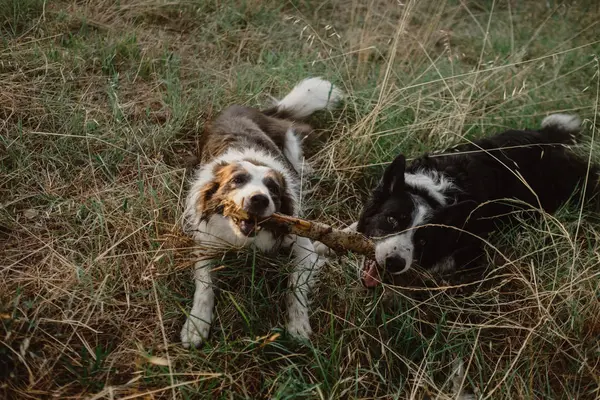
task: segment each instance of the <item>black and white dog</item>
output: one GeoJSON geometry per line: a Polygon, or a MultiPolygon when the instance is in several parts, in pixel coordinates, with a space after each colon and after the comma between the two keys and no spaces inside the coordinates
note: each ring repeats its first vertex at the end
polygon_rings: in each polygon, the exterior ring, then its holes
{"type": "Polygon", "coordinates": [[[424,155],[407,166],[404,156],[400,155],[387,167],[380,182],[362,211],[356,229],[367,236],[377,238],[375,260],[366,259],[361,266],[361,276],[365,286],[374,287],[387,277],[404,273],[415,264],[434,273],[466,266],[483,254],[482,238],[494,230],[498,221],[511,220],[517,210],[553,212],[572,198],[587,201],[598,192],[598,167],[591,165],[574,154],[566,145],[573,143],[580,128],[580,118],[571,115],[553,114],[544,119],[539,130],[511,130],[468,144],[457,146],[450,152],[434,156],[424,155]]]}
{"type": "MultiPolygon", "coordinates": [[[[300,121],[315,112],[337,104],[343,96],[342,92],[329,82],[319,78],[309,78],[301,82],[286,96],[272,107],[264,110],[235,105],[227,107],[205,131],[201,162],[191,184],[185,208],[185,230],[202,246],[226,250],[252,246],[262,251],[271,252],[283,249],[292,250],[295,267],[289,279],[290,292],[287,298],[288,316],[287,329],[293,335],[306,338],[312,333],[309,321],[308,296],[317,271],[321,263],[310,240],[256,226],[255,219],[268,217],[276,212],[291,215],[299,215],[300,177],[305,170],[301,139],[311,131],[311,127],[300,121]],[[223,215],[224,205],[233,202],[254,218],[237,220],[223,215]]],[[[211,260],[203,259],[195,264],[195,291],[192,308],[181,332],[181,341],[185,347],[199,345],[208,335],[213,317],[214,297],[211,260]]]]}

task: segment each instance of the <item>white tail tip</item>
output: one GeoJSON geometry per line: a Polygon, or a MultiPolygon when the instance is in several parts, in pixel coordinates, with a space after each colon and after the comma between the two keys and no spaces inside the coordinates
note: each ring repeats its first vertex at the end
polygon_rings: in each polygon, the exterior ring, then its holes
{"type": "Polygon", "coordinates": [[[343,92],[329,81],[317,77],[305,79],[299,83],[281,100],[276,103],[279,110],[284,110],[290,113],[293,118],[304,118],[319,110],[334,108],[344,97],[343,92]]]}
{"type": "Polygon", "coordinates": [[[553,128],[570,133],[574,133],[579,132],[581,125],[581,120],[578,116],[574,115],[557,113],[558,114],[552,114],[544,118],[541,125],[542,128],[553,128]]]}

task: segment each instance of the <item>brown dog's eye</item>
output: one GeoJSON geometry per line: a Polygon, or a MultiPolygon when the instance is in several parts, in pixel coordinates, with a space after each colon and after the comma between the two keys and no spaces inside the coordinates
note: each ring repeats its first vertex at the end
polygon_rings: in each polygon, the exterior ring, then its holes
{"type": "Polygon", "coordinates": [[[270,178],[266,178],[268,179],[265,179],[264,183],[268,190],[273,194],[277,194],[280,192],[280,188],[278,184],[272,179],[270,178]]]}
{"type": "Polygon", "coordinates": [[[246,179],[247,178],[243,175],[235,175],[231,180],[232,183],[236,185],[239,185],[245,183],[246,179]]]}

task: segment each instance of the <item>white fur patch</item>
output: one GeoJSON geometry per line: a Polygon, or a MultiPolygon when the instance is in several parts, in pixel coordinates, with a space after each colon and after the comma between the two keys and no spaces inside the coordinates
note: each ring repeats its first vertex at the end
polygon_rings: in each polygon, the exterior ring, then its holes
{"type": "Polygon", "coordinates": [[[271,170],[270,168],[263,166],[258,166],[246,161],[240,161],[239,163],[251,177],[250,181],[246,183],[243,187],[236,191],[232,199],[238,207],[243,208],[245,204],[249,204],[251,196],[258,194],[265,195],[269,200],[269,204],[266,210],[259,216],[265,218],[270,216],[277,211],[269,190],[263,181],[271,170]]]}
{"type": "Polygon", "coordinates": [[[454,188],[454,184],[442,174],[434,170],[430,170],[426,171],[424,170],[413,173],[405,173],[405,183],[406,185],[421,189],[425,191],[441,205],[446,206],[447,202],[445,194],[450,189],[454,188]]]}
{"type": "Polygon", "coordinates": [[[189,315],[181,331],[181,339],[182,343],[185,348],[194,347],[200,345],[202,341],[208,338],[213,317],[214,299],[214,292],[212,286],[212,279],[210,273],[210,262],[203,260],[196,263],[194,276],[196,287],[194,295],[193,305],[189,315]]]}
{"type": "Polygon", "coordinates": [[[287,329],[290,334],[299,338],[308,339],[312,331],[309,320],[309,306],[310,302],[308,297],[317,277],[318,272],[325,262],[317,256],[312,243],[309,239],[302,237],[293,237],[293,241],[291,245],[296,262],[296,266],[289,277],[288,282],[290,291],[287,298],[288,316],[287,329]]]}
{"type": "Polygon", "coordinates": [[[555,113],[557,114],[552,114],[544,118],[541,124],[541,128],[555,128],[566,132],[573,133],[579,132],[581,125],[581,120],[578,116],[569,114],[555,113]]]}
{"type": "Polygon", "coordinates": [[[455,260],[453,256],[448,256],[437,263],[431,268],[429,270],[430,273],[434,274],[438,274],[454,270],[456,268],[456,264],[455,260]]]}
{"type": "Polygon", "coordinates": [[[298,137],[292,127],[287,130],[285,139],[283,152],[285,156],[294,168],[296,172],[300,175],[302,175],[310,171],[308,164],[304,163],[303,153],[300,139],[298,137]]]}
{"type": "Polygon", "coordinates": [[[425,220],[430,210],[429,206],[415,199],[415,207],[413,210],[411,225],[405,231],[399,234],[391,236],[376,243],[375,252],[375,259],[380,266],[385,265],[387,258],[393,255],[398,256],[404,259],[406,263],[404,269],[393,274],[398,275],[407,271],[411,268],[413,259],[414,245],[413,239],[416,229],[413,229],[422,224],[425,220]]]}
{"type": "Polygon", "coordinates": [[[308,78],[302,81],[295,86],[290,93],[286,95],[283,99],[277,102],[278,109],[287,111],[291,113],[293,118],[303,118],[308,116],[315,112],[320,110],[335,107],[343,98],[343,92],[331,83],[318,77],[313,78],[308,78]]]}

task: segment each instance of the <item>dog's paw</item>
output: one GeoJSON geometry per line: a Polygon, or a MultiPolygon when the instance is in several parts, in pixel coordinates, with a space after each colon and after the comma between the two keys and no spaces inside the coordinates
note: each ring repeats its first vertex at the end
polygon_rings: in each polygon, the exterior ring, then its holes
{"type": "Polygon", "coordinates": [[[313,246],[314,244],[315,251],[319,256],[326,257],[334,257],[337,255],[336,254],[332,249],[321,242],[319,241],[314,241],[313,246]]]}
{"type": "Polygon", "coordinates": [[[308,340],[312,332],[309,319],[307,313],[298,312],[290,315],[287,325],[287,330],[290,335],[296,338],[308,340]]]}
{"type": "Polygon", "coordinates": [[[197,347],[201,345],[203,341],[207,339],[210,331],[210,323],[205,322],[200,319],[190,315],[186,321],[182,329],[181,334],[181,341],[184,348],[197,347]]]}

